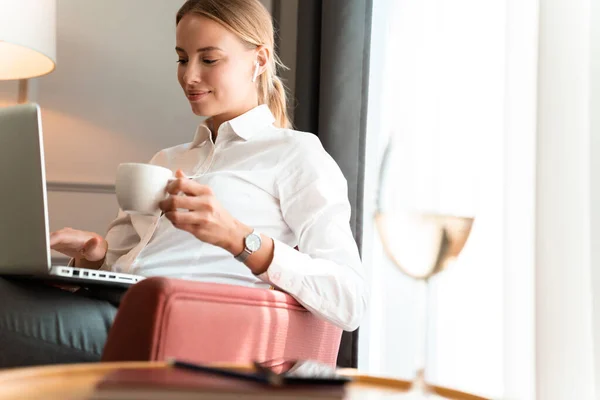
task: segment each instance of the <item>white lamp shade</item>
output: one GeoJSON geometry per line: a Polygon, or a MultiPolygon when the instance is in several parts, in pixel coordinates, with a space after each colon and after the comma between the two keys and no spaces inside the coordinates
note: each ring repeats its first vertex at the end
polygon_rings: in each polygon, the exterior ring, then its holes
{"type": "Polygon", "coordinates": [[[56,60],[56,0],[0,0],[0,80],[7,80],[26,79],[41,76],[54,71],[56,60]]]}

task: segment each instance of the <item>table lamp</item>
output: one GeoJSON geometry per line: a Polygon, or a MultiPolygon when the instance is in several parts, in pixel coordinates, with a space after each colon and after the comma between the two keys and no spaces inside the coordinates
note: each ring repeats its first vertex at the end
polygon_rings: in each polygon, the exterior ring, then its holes
{"type": "Polygon", "coordinates": [[[19,80],[19,87],[18,102],[23,103],[27,102],[28,83],[27,79],[46,75],[54,70],[56,62],[56,0],[0,0],[0,80],[19,80]]]}

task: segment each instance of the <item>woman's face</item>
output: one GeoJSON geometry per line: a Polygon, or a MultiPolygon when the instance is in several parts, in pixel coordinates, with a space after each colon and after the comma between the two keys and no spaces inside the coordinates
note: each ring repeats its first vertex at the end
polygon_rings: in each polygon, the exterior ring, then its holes
{"type": "Polygon", "coordinates": [[[256,85],[252,81],[256,61],[259,61],[256,49],[248,49],[237,36],[218,23],[200,15],[189,13],[182,18],[176,28],[176,49],[179,59],[178,72],[178,80],[196,115],[209,117],[221,116],[224,121],[233,118],[258,105],[256,85]]]}

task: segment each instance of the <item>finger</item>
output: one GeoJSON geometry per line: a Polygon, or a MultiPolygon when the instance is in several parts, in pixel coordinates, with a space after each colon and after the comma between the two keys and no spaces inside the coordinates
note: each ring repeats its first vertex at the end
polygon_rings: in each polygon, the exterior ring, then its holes
{"type": "Polygon", "coordinates": [[[197,233],[198,225],[190,224],[174,224],[174,227],[181,230],[186,231],[193,234],[197,233]]]}
{"type": "Polygon", "coordinates": [[[188,224],[191,225],[205,225],[211,222],[211,218],[209,213],[199,211],[193,212],[170,211],[170,212],[165,213],[165,217],[174,225],[176,226],[188,224]]]}
{"type": "Polygon", "coordinates": [[[55,246],[63,240],[61,240],[62,236],[61,231],[55,231],[50,234],[50,247],[55,246]]]}
{"type": "Polygon", "coordinates": [[[180,169],[178,169],[175,174],[176,178],[187,178],[186,174],[180,169]]]}
{"type": "Polygon", "coordinates": [[[74,257],[81,256],[80,252],[75,251],[72,246],[65,246],[60,244],[52,247],[52,250],[56,251],[69,257],[74,257]]]}
{"type": "Polygon", "coordinates": [[[175,211],[178,209],[211,211],[214,209],[214,202],[212,196],[202,195],[200,196],[172,196],[160,202],[159,205],[160,209],[164,212],[175,211]]]}
{"type": "Polygon", "coordinates": [[[102,241],[99,237],[94,237],[87,241],[82,248],[81,253],[87,260],[92,261],[96,261],[102,259],[105,255],[101,245],[102,241]]]}
{"type": "Polygon", "coordinates": [[[94,238],[89,239],[84,245],[81,250],[83,254],[84,253],[89,252],[94,250],[99,244],[99,239],[96,237],[92,237],[94,238]]]}
{"type": "Polygon", "coordinates": [[[207,186],[199,183],[191,179],[187,178],[178,178],[168,184],[167,188],[167,192],[172,195],[177,194],[181,192],[189,196],[196,196],[204,194],[212,194],[212,190],[207,186]]]}
{"type": "Polygon", "coordinates": [[[50,247],[55,246],[64,242],[67,242],[72,241],[73,231],[71,228],[63,228],[63,229],[50,233],[50,247]]]}

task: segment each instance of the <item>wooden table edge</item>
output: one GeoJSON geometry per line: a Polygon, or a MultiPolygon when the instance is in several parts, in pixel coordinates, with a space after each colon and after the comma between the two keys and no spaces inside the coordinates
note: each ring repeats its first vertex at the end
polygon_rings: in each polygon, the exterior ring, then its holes
{"type": "MultiPolygon", "coordinates": [[[[362,374],[356,369],[347,368],[338,370],[340,374],[345,376],[352,377],[357,382],[363,384],[371,384],[392,389],[409,390],[412,386],[412,382],[401,379],[362,374]]],[[[428,384],[434,393],[451,399],[464,400],[491,400],[488,398],[468,393],[458,390],[432,384],[428,384]]]]}
{"type": "MultiPolygon", "coordinates": [[[[62,375],[66,372],[72,375],[108,372],[118,369],[145,368],[163,368],[169,366],[169,362],[130,361],[132,362],[109,362],[50,365],[0,370],[0,386],[5,382],[30,378],[49,378],[55,375],[62,375]]],[[[412,383],[406,380],[362,374],[357,369],[346,368],[338,370],[341,375],[352,377],[355,382],[362,385],[375,386],[382,388],[408,391],[411,387],[412,383]]],[[[431,389],[438,395],[457,400],[489,400],[489,398],[471,394],[457,390],[431,384],[431,389]]],[[[213,363],[214,366],[248,371],[254,368],[249,364],[213,363]]]]}

